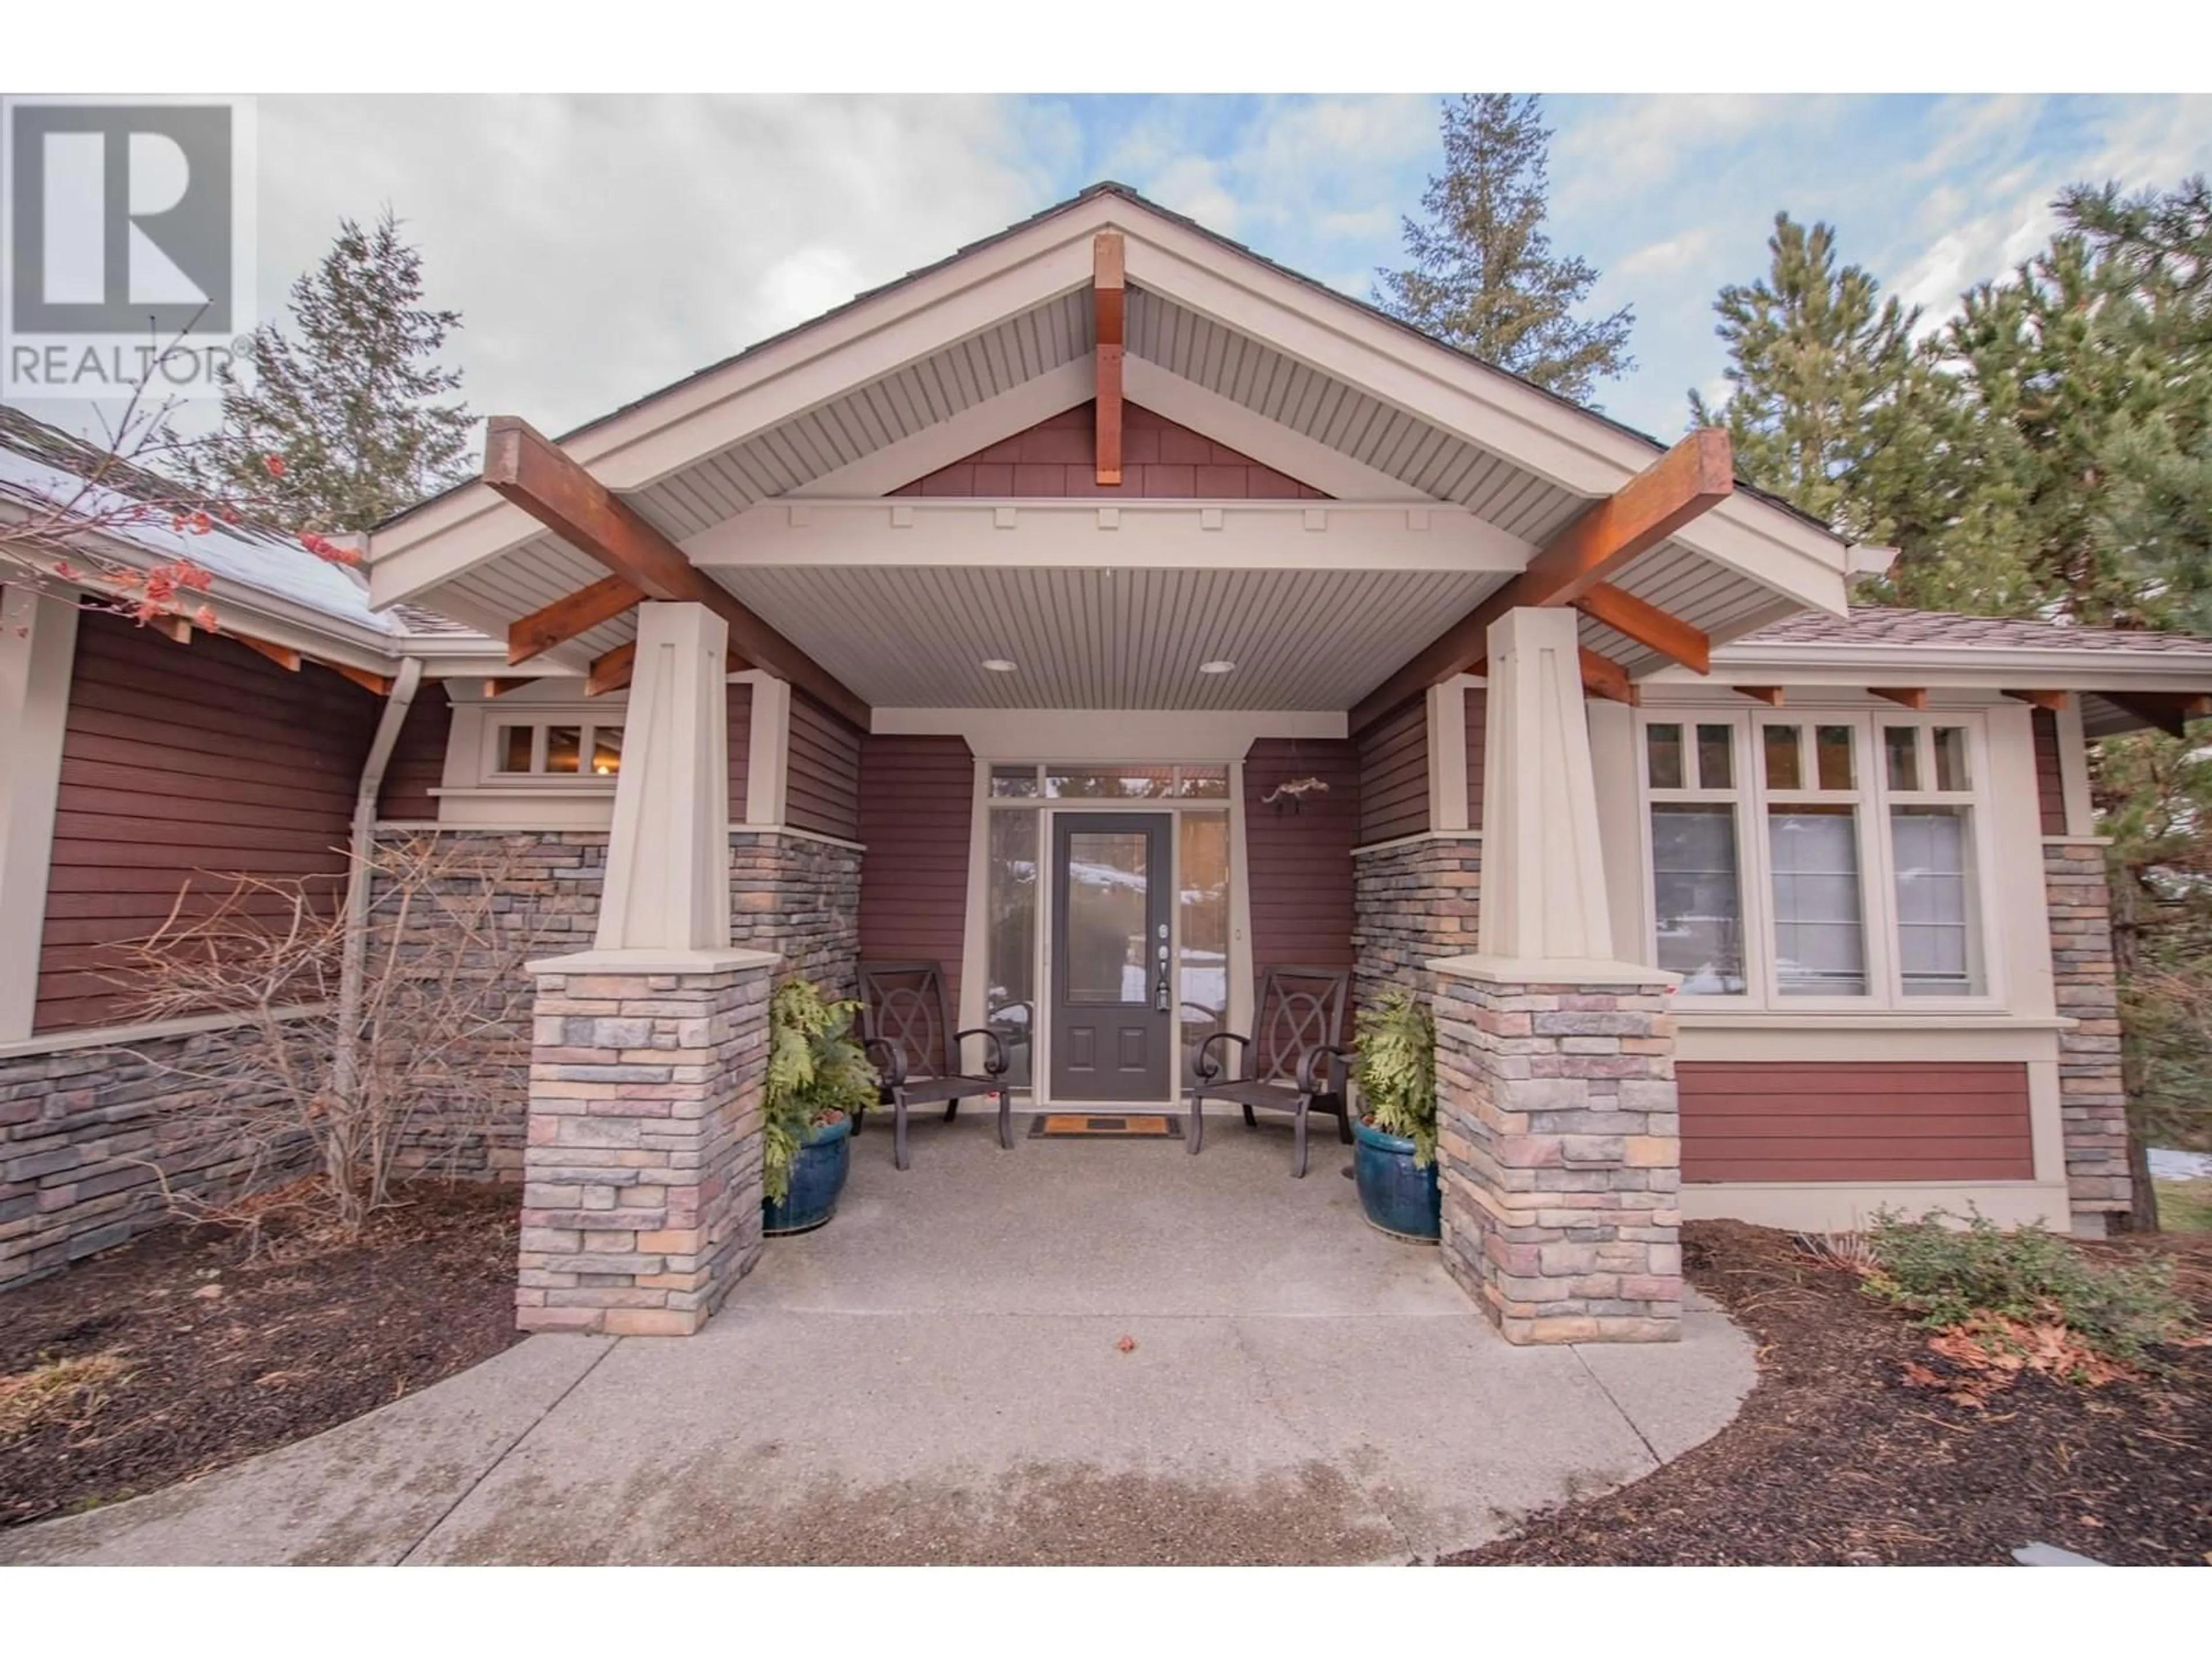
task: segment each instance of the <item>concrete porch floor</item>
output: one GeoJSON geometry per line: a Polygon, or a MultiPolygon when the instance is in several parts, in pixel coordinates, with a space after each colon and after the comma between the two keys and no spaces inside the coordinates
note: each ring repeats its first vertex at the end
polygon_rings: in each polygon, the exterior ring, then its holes
{"type": "Polygon", "coordinates": [[[893,1171],[887,1123],[860,1137],[840,1214],[818,1233],[776,1242],[708,1328],[690,1340],[535,1336],[489,1363],[322,1436],[168,1492],[0,1536],[0,1562],[1134,1563],[1402,1561],[1480,1544],[1534,1509],[1634,1479],[1713,1434],[1730,1419],[1755,1375],[1749,1342],[1717,1312],[1693,1302],[1680,1345],[1515,1350],[1493,1334],[1425,1249],[1391,1241],[1363,1224],[1340,1146],[1320,1141],[1305,1181],[1289,1179],[1287,1131],[1212,1121],[1200,1158],[1176,1141],[1027,1140],[1002,1153],[980,1112],[947,1127],[926,1116],[913,1130],[913,1170],[893,1171]]]}

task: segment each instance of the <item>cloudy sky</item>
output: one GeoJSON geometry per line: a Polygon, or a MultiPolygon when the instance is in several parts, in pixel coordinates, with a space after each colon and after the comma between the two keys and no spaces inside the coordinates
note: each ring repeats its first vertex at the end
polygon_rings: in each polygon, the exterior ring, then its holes
{"type": "MultiPolygon", "coordinates": [[[[1105,178],[1118,179],[1291,265],[1364,297],[1441,155],[1433,96],[967,98],[264,98],[260,103],[260,310],[266,315],[346,216],[366,219],[389,204],[424,252],[431,300],[465,317],[450,347],[477,413],[518,413],[547,430],[563,430],[1105,178]]],[[[2165,185],[2212,166],[2212,97],[1715,97],[1668,95],[1550,99],[1554,243],[1602,270],[1591,307],[1635,306],[1637,372],[1601,394],[1608,412],[1662,437],[1681,429],[1688,388],[1712,385],[1722,364],[1709,307],[1720,284],[1758,275],[1775,210],[1837,223],[1844,252],[1895,290],[1941,313],[1968,283],[1997,272],[2038,244],[2055,191],[2077,179],[2165,185]]]]}

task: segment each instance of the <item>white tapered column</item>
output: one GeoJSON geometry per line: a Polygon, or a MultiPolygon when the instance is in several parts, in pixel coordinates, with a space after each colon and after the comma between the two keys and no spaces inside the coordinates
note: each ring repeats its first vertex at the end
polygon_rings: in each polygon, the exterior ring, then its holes
{"type": "Polygon", "coordinates": [[[1512,610],[1489,628],[1484,800],[1486,808],[1483,889],[1478,931],[1483,957],[1524,961],[1610,962],[1614,956],[1579,660],[1576,613],[1568,608],[1512,610]]]}
{"type": "Polygon", "coordinates": [[[730,946],[729,825],[726,673],[727,625],[705,606],[689,603],[647,603],[640,607],[637,653],[629,699],[605,887],[596,939],[598,951],[721,951],[730,946]]]}

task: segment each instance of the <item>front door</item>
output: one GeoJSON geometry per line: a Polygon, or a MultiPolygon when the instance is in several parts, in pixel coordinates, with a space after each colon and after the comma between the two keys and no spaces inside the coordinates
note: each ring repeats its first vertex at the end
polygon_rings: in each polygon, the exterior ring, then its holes
{"type": "Polygon", "coordinates": [[[1049,992],[1051,1092],[1060,1101],[1158,1102],[1168,1095],[1172,1055],[1171,919],[1171,817],[1163,813],[1061,813],[1054,815],[1053,958],[1049,992]]]}

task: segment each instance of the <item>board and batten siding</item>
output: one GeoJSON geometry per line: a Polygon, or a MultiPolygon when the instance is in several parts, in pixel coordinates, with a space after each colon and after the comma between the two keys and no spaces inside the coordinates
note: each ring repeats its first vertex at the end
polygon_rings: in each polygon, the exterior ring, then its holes
{"type": "Polygon", "coordinates": [[[1364,732],[1356,740],[1358,764],[1358,845],[1370,845],[1427,832],[1431,826],[1427,702],[1418,697],[1364,732]]]}
{"type": "Polygon", "coordinates": [[[1901,1182],[2030,1180],[2033,1175],[2027,1068],[2020,1061],[1681,1061],[1676,1065],[1685,1182],[1901,1182]]]}
{"type": "Polygon", "coordinates": [[[1358,757],[1350,739],[1261,739],[1253,744],[1243,762],[1246,858],[1248,865],[1252,958],[1255,976],[1272,966],[1312,966],[1350,969],[1353,964],[1354,876],[1352,853],[1361,839],[1361,779],[1358,757]],[[1296,806],[1264,799],[1276,786],[1309,775],[1320,777],[1328,784],[1328,791],[1308,793],[1296,806]]]}
{"type": "Polygon", "coordinates": [[[785,821],[793,827],[844,840],[863,840],[860,800],[861,737],[854,729],[794,689],[791,696],[785,809],[785,821]]]}
{"type": "Polygon", "coordinates": [[[957,736],[871,735],[861,743],[860,829],[867,850],[861,860],[858,945],[862,961],[930,961],[943,964],[949,1006],[957,1011],[965,934],[975,784],[974,760],[965,740],[957,736]]]}
{"type": "Polygon", "coordinates": [[[2061,734],[2056,714],[2039,708],[2032,711],[2033,750],[2041,832],[2045,836],[2064,836],[2068,830],[2061,750],[2061,734]]]}
{"type": "Polygon", "coordinates": [[[185,889],[209,899],[229,890],[234,875],[328,877],[334,895],[347,867],[351,811],[380,705],[374,695],[313,663],[290,673],[231,639],[202,635],[183,646],[118,617],[91,611],[80,618],[66,730],[33,1030],[38,1033],[118,1023],[130,1019],[128,994],[106,976],[122,965],[116,946],[154,933],[185,889]]]}
{"type": "Polygon", "coordinates": [[[421,684],[404,716],[386,765],[380,791],[378,816],[386,820],[433,822],[440,817],[440,800],[431,791],[442,784],[453,720],[453,704],[444,683],[427,680],[421,684]]]}

